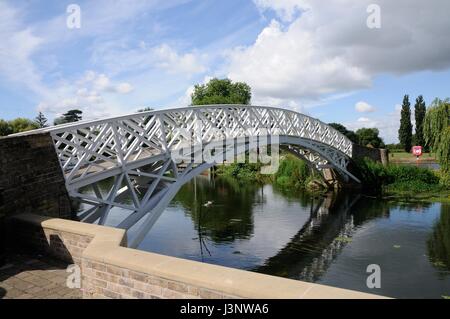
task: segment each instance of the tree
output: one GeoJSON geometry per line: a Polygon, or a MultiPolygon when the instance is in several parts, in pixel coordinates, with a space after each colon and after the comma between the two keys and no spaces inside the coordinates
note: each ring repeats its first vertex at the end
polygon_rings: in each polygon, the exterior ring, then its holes
{"type": "Polygon", "coordinates": [[[7,121],[0,119],[0,136],[6,136],[6,135],[18,133],[36,129],[39,128],[37,123],[31,120],[24,118],[16,118],[16,119],[9,121],[7,121]]]}
{"type": "Polygon", "coordinates": [[[154,109],[150,107],[145,107],[141,109],[138,109],[137,112],[139,113],[144,112],[153,111],[154,109]]]}
{"type": "Polygon", "coordinates": [[[425,102],[422,95],[421,95],[416,99],[415,108],[415,144],[418,145],[425,147],[425,141],[423,133],[423,123],[426,113],[426,107],[425,102]]]}
{"type": "Polygon", "coordinates": [[[242,82],[237,82],[233,83],[230,79],[220,79],[214,78],[206,84],[200,85],[199,84],[195,85],[194,90],[191,96],[191,101],[192,105],[224,104],[250,104],[251,96],[251,90],[250,86],[242,82]]]}
{"type": "Polygon", "coordinates": [[[37,123],[29,119],[25,118],[17,118],[9,122],[13,132],[11,133],[18,133],[27,131],[37,129],[38,127],[37,123]]]}
{"type": "Polygon", "coordinates": [[[403,101],[401,113],[400,126],[398,133],[400,142],[406,152],[410,152],[412,145],[412,133],[411,114],[409,98],[409,95],[405,95],[403,101]]]}
{"type": "Polygon", "coordinates": [[[328,125],[332,127],[338,131],[343,134],[348,138],[354,143],[359,143],[358,138],[358,137],[355,132],[352,131],[347,129],[344,125],[337,123],[329,123],[328,125]]]}
{"type": "Polygon", "coordinates": [[[64,114],[63,115],[64,118],[66,119],[67,123],[76,122],[82,120],[82,111],[77,109],[73,110],[70,110],[64,114]]]}
{"type": "Polygon", "coordinates": [[[371,146],[377,148],[383,148],[385,145],[383,141],[379,136],[379,130],[376,128],[362,128],[356,131],[356,135],[358,136],[358,143],[363,146],[371,146]]]}
{"type": "Polygon", "coordinates": [[[58,125],[62,124],[67,123],[65,118],[63,117],[65,116],[63,116],[55,118],[53,123],[54,125],[58,125]]]}
{"type": "Polygon", "coordinates": [[[0,119],[0,136],[5,136],[13,133],[13,129],[9,122],[2,119],[0,119]]]}
{"type": "Polygon", "coordinates": [[[49,126],[46,124],[48,120],[47,119],[42,112],[39,112],[37,118],[36,116],[35,121],[39,128],[43,128],[49,126]]]}
{"type": "Polygon", "coordinates": [[[434,152],[435,152],[441,166],[442,171],[446,174],[450,183],[450,104],[450,98],[445,100],[435,99],[426,113],[423,125],[423,131],[426,144],[434,152]]]}
{"type": "Polygon", "coordinates": [[[66,123],[76,122],[82,120],[82,111],[77,109],[73,109],[75,110],[70,110],[68,111],[60,117],[56,118],[54,121],[54,125],[58,125],[66,123]]]}

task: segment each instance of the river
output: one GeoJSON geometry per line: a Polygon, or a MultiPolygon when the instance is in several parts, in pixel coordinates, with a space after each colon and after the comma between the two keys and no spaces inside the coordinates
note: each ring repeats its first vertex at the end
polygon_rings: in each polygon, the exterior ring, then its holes
{"type": "Polygon", "coordinates": [[[278,190],[271,185],[258,186],[238,183],[232,180],[220,179],[211,181],[204,177],[199,177],[182,189],[140,245],[140,249],[173,256],[295,279],[313,282],[400,298],[440,298],[445,295],[450,295],[450,267],[449,262],[450,209],[449,205],[439,203],[419,204],[380,201],[355,194],[315,196],[278,190]],[[381,269],[381,288],[369,289],[365,282],[369,275],[366,271],[369,264],[378,264],[381,269]]]}
{"type": "MultiPolygon", "coordinates": [[[[220,178],[211,180],[201,175],[183,187],[141,243],[139,249],[151,252],[294,279],[307,281],[398,298],[439,298],[450,295],[450,203],[412,203],[381,200],[347,192],[339,194],[330,193],[322,196],[312,196],[304,192],[283,191],[269,184],[262,185],[239,183],[235,180],[220,178]],[[377,264],[381,271],[381,288],[368,289],[366,282],[368,275],[367,266],[377,264]]],[[[120,208],[115,208],[111,213],[111,223],[115,224],[114,217],[121,214],[120,208]]],[[[129,233],[133,237],[133,228],[129,233]]]]}

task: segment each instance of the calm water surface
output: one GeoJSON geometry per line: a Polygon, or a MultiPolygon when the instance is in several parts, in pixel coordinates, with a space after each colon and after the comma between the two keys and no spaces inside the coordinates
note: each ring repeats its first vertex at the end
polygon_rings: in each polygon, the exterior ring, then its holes
{"type": "Polygon", "coordinates": [[[313,196],[303,193],[291,193],[279,190],[270,185],[263,186],[240,184],[233,180],[217,179],[211,181],[204,177],[197,177],[195,181],[184,186],[142,242],[139,249],[183,258],[284,277],[400,298],[439,298],[450,295],[450,205],[442,203],[421,204],[381,201],[355,194],[329,194],[325,196],[313,196]],[[381,266],[381,289],[368,289],[366,285],[367,274],[366,269],[371,263],[381,266]]]}

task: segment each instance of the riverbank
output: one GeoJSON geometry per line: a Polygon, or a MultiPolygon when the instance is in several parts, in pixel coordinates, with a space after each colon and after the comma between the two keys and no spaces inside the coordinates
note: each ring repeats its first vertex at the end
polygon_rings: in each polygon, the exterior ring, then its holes
{"type": "Polygon", "coordinates": [[[312,171],[306,162],[290,154],[282,154],[277,172],[270,175],[261,173],[262,163],[234,163],[217,167],[215,174],[220,177],[231,178],[235,179],[241,183],[256,183],[262,185],[270,183],[281,189],[294,191],[305,190],[314,193],[322,193],[329,190],[328,186],[318,174],[312,171]]]}
{"type": "Polygon", "coordinates": [[[360,177],[363,183],[363,192],[382,198],[413,201],[435,201],[446,202],[450,201],[450,185],[448,184],[449,176],[443,172],[421,167],[410,165],[390,164],[386,166],[368,159],[365,159],[357,164],[360,177]]]}
{"type": "Polygon", "coordinates": [[[381,197],[382,199],[399,201],[418,202],[416,203],[425,202],[433,202],[450,203],[450,190],[446,189],[443,190],[429,191],[418,193],[414,191],[406,190],[399,190],[394,188],[386,187],[383,191],[381,197]]]}
{"type": "Polygon", "coordinates": [[[395,152],[390,152],[389,157],[389,162],[393,164],[401,164],[406,163],[410,164],[431,163],[437,163],[437,161],[436,157],[434,153],[425,153],[417,159],[417,157],[412,155],[413,154],[402,151],[400,153],[398,150],[397,152],[393,151],[395,152]]]}
{"type": "MultiPolygon", "coordinates": [[[[362,193],[379,198],[420,201],[433,201],[450,202],[450,186],[447,181],[450,180],[442,172],[427,168],[413,165],[405,165],[394,163],[385,166],[367,159],[358,163],[358,174],[363,183],[362,193]]],[[[320,176],[312,171],[305,161],[299,159],[290,154],[282,154],[278,170],[274,175],[265,175],[260,173],[261,164],[254,164],[242,163],[219,166],[216,171],[217,176],[235,179],[241,183],[273,184],[277,188],[293,191],[307,191],[314,194],[326,192],[329,187],[320,176]]]]}

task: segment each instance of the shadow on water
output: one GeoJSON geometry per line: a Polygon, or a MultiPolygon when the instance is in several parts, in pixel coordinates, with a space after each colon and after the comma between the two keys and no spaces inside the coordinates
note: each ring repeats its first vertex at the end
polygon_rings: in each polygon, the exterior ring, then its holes
{"type": "Polygon", "coordinates": [[[385,206],[374,209],[367,209],[366,204],[363,214],[353,214],[357,209],[362,197],[359,194],[329,193],[314,205],[311,205],[312,212],[308,221],[291,240],[288,244],[284,247],[274,256],[270,258],[261,266],[254,269],[255,272],[268,273],[279,276],[309,281],[317,281],[334,259],[351,239],[353,233],[357,226],[371,218],[375,218],[385,215],[389,215],[389,209],[384,205],[375,205],[378,206],[385,206]]]}
{"type": "Polygon", "coordinates": [[[441,207],[441,211],[440,216],[438,221],[434,224],[432,234],[427,242],[428,254],[433,265],[439,269],[443,269],[450,270],[450,204],[443,203],[441,207]]]}

